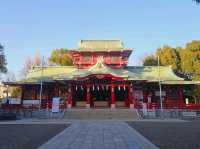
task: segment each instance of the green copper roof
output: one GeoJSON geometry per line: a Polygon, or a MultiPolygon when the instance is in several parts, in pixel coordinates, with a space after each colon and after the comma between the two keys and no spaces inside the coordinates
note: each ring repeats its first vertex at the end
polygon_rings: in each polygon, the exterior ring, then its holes
{"type": "Polygon", "coordinates": [[[116,77],[121,77],[128,80],[129,78],[130,80],[130,77],[135,80],[142,80],[142,77],[141,79],[140,75],[128,71],[123,69],[113,69],[109,67],[103,63],[103,59],[101,56],[97,61],[97,63],[88,69],[86,69],[78,70],[74,71],[72,75],[76,76],[77,77],[87,77],[88,75],[99,74],[110,74],[116,77]]]}
{"type": "Polygon", "coordinates": [[[78,49],[81,50],[93,50],[98,51],[109,50],[114,51],[119,50],[123,50],[124,46],[123,48],[123,44],[122,41],[118,40],[81,40],[79,43],[78,49]]]}
{"type": "Polygon", "coordinates": [[[77,69],[76,67],[72,66],[47,66],[43,67],[43,70],[42,68],[38,66],[39,67],[34,67],[28,74],[25,80],[25,81],[36,82],[42,80],[48,82],[50,82],[54,80],[60,76],[70,76],[71,73],[77,69]]]}
{"type": "MultiPolygon", "coordinates": [[[[124,69],[113,69],[104,64],[102,58],[97,59],[97,63],[88,69],[77,69],[76,67],[72,66],[49,66],[43,67],[43,71],[40,67],[34,67],[28,74],[25,80],[21,81],[28,82],[37,82],[41,81],[50,82],[57,80],[74,80],[78,78],[85,77],[95,74],[110,74],[117,77],[121,77],[125,79],[126,80],[145,80],[151,82],[158,81],[159,77],[159,71],[157,66],[136,66],[138,67],[129,66],[124,69]]],[[[172,70],[170,66],[160,66],[160,80],[163,81],[183,81],[183,79],[175,75],[172,70]]],[[[179,83],[181,82],[176,82],[179,83]]]]}
{"type": "Polygon", "coordinates": [[[139,76],[145,80],[152,81],[158,81],[160,76],[160,80],[162,81],[163,80],[175,80],[180,81],[178,80],[183,80],[185,79],[181,78],[174,74],[173,70],[172,70],[171,66],[160,66],[159,68],[156,66],[130,66],[126,68],[128,71],[133,72],[139,75],[141,75],[139,76]]]}

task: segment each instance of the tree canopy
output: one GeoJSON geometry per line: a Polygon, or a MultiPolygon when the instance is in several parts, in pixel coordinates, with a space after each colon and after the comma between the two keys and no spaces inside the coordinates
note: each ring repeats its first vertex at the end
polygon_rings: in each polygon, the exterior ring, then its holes
{"type": "Polygon", "coordinates": [[[0,72],[2,73],[6,73],[7,71],[7,66],[6,68],[7,63],[6,62],[6,58],[4,52],[4,48],[0,43],[0,72]]]}
{"type": "Polygon", "coordinates": [[[44,66],[46,62],[43,61],[45,60],[42,60],[41,56],[39,51],[37,51],[33,57],[29,57],[25,60],[24,65],[22,69],[22,76],[25,77],[32,68],[32,67],[37,66],[41,66],[41,64],[42,62],[44,66]]]}
{"type": "Polygon", "coordinates": [[[57,49],[53,50],[50,57],[49,58],[49,63],[52,65],[69,66],[72,66],[73,64],[72,58],[67,49],[61,48],[62,49],[57,49]]]}
{"type": "Polygon", "coordinates": [[[187,76],[188,74],[192,76],[194,80],[200,80],[200,40],[194,40],[194,41],[187,43],[185,47],[176,47],[174,48],[170,46],[163,46],[162,48],[158,48],[154,54],[155,55],[147,56],[145,57],[143,61],[143,65],[147,66],[152,65],[157,65],[157,61],[156,60],[159,55],[160,61],[160,65],[164,65],[163,66],[167,65],[171,65],[174,71],[180,74],[187,76]]]}
{"type": "Polygon", "coordinates": [[[146,56],[143,61],[143,65],[146,66],[154,66],[158,64],[157,58],[153,55],[149,55],[151,56],[146,56]]]}

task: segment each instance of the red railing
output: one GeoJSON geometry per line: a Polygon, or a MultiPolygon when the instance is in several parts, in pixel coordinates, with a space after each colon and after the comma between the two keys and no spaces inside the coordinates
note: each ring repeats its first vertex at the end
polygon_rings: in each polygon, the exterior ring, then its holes
{"type": "Polygon", "coordinates": [[[200,109],[200,104],[187,104],[186,107],[186,109],[200,109]]]}

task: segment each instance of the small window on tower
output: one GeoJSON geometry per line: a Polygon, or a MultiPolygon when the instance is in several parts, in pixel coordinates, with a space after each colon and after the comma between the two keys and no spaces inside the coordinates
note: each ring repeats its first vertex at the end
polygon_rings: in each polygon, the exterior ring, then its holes
{"type": "Polygon", "coordinates": [[[83,61],[85,62],[89,62],[91,59],[91,55],[87,54],[89,55],[83,55],[83,61]]]}
{"type": "Polygon", "coordinates": [[[120,60],[119,56],[111,56],[111,63],[114,62],[118,62],[120,60]]]}

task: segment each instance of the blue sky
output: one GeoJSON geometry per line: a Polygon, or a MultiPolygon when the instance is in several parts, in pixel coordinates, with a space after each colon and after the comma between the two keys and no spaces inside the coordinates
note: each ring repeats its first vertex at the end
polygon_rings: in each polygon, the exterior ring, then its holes
{"type": "Polygon", "coordinates": [[[166,44],[174,46],[183,46],[186,42],[197,39],[200,39],[200,5],[196,5],[192,0],[178,0],[174,1],[170,0],[119,0],[64,0],[19,0],[15,1],[11,0],[0,0],[0,43],[4,44],[9,69],[15,73],[18,74],[26,58],[32,56],[39,50],[42,55],[48,57],[52,49],[57,48],[74,48],[77,46],[77,42],[82,39],[121,39],[127,48],[135,48],[130,58],[129,63],[131,65],[136,65],[140,64],[143,57],[154,52],[156,48],[160,47],[166,44]]]}

